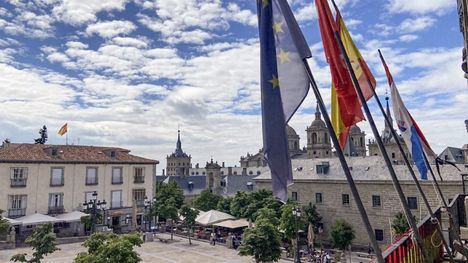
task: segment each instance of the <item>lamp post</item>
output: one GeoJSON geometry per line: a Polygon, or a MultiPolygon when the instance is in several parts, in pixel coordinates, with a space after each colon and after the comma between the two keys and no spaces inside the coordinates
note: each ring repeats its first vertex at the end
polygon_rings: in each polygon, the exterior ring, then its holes
{"type": "Polygon", "coordinates": [[[149,229],[147,230],[152,231],[151,229],[151,225],[152,221],[148,210],[148,208],[149,210],[156,201],[156,199],[155,197],[151,200],[150,200],[145,196],[144,202],[145,214],[145,229],[149,229]],[[147,223],[149,220],[149,228],[147,228],[147,223]]]}
{"type": "Polygon", "coordinates": [[[301,216],[301,211],[300,209],[295,207],[296,208],[293,208],[292,212],[295,219],[296,229],[296,251],[294,261],[296,263],[300,263],[299,246],[299,226],[298,222],[301,216]]]}
{"type": "Polygon", "coordinates": [[[95,190],[92,195],[93,198],[87,202],[82,203],[85,210],[90,211],[91,215],[91,233],[94,233],[95,231],[97,220],[98,209],[101,210],[105,211],[106,207],[106,203],[107,204],[105,200],[99,201],[101,200],[97,200],[98,193],[95,190]]]}

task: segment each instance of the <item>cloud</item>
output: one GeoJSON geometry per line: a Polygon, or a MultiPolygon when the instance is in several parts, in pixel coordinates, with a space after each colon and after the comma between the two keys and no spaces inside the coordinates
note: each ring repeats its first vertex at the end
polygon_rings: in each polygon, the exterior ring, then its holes
{"type": "Polygon", "coordinates": [[[410,42],[415,40],[419,38],[418,37],[417,35],[409,34],[404,34],[406,35],[401,35],[399,38],[400,41],[405,42],[410,42]]]}
{"type": "Polygon", "coordinates": [[[124,10],[126,4],[129,0],[107,0],[103,1],[87,0],[62,0],[59,4],[54,6],[53,11],[54,16],[61,21],[73,25],[81,25],[86,23],[93,22],[97,20],[96,13],[103,11],[107,11],[109,12],[119,10],[124,10]]]}
{"type": "Polygon", "coordinates": [[[87,35],[91,36],[91,35],[95,34],[107,39],[120,35],[126,35],[130,33],[136,29],[136,26],[132,22],[128,21],[119,20],[110,21],[100,22],[93,24],[88,25],[85,31],[87,35]]]}
{"type": "Polygon", "coordinates": [[[456,8],[456,1],[448,0],[410,0],[412,1],[404,0],[390,0],[386,7],[393,13],[404,13],[406,12],[416,14],[422,14],[433,13],[442,14],[452,9],[456,8]]]}
{"type": "Polygon", "coordinates": [[[428,16],[422,16],[424,17],[413,18],[415,19],[409,18],[404,20],[398,27],[399,30],[403,33],[412,33],[420,31],[425,30],[433,26],[436,21],[436,20],[428,16]]]}

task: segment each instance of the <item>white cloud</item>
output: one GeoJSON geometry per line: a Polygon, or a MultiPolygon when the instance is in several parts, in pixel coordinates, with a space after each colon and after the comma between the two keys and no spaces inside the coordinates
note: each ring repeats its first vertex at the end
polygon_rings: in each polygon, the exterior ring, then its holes
{"type": "Polygon", "coordinates": [[[456,8],[456,1],[448,0],[409,0],[411,1],[405,0],[390,0],[387,6],[389,10],[393,13],[401,13],[405,12],[417,14],[435,13],[440,14],[447,12],[451,9],[456,8]]]}
{"type": "Polygon", "coordinates": [[[130,33],[136,29],[136,26],[132,22],[128,21],[119,20],[110,21],[100,22],[93,24],[88,25],[85,31],[87,35],[91,35],[95,34],[107,39],[120,35],[126,35],[130,33]]]}
{"type": "Polygon", "coordinates": [[[406,19],[398,26],[399,30],[403,33],[412,33],[420,31],[425,30],[433,26],[436,21],[436,20],[428,16],[422,16],[424,17],[413,18],[415,19],[410,18],[406,19]]]}
{"type": "Polygon", "coordinates": [[[404,34],[406,35],[401,35],[399,38],[400,41],[405,42],[410,42],[415,40],[418,39],[418,36],[413,34],[404,34]]]}
{"type": "Polygon", "coordinates": [[[106,11],[110,12],[116,10],[123,10],[128,0],[107,0],[103,1],[89,0],[63,0],[57,5],[53,9],[53,14],[60,20],[66,23],[74,25],[81,25],[85,23],[92,22],[96,21],[97,17],[96,16],[97,12],[106,11]]]}

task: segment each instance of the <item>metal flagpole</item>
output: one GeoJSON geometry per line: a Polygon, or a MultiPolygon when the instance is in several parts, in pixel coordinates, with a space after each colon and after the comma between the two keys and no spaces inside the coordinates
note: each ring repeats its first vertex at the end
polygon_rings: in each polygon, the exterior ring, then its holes
{"type": "Polygon", "coordinates": [[[359,194],[353,178],[350,171],[337,137],[328,114],[324,103],[319,90],[316,83],[306,59],[303,59],[304,66],[305,68],[318,104],[322,113],[332,141],[343,170],[345,175],[352,194],[355,201],[361,217],[374,250],[376,254],[377,260],[380,263],[385,263],[381,251],[376,240],[374,230],[373,230],[359,194]]]}
{"type": "Polygon", "coordinates": [[[402,206],[408,221],[413,231],[413,234],[415,238],[417,243],[421,250],[424,263],[425,262],[430,262],[429,257],[426,252],[423,248],[423,241],[418,231],[416,223],[408,206],[406,199],[391,162],[389,157],[384,146],[381,138],[373,119],[366,101],[355,74],[350,61],[343,44],[340,36],[338,32],[335,32],[335,38],[336,38],[345,61],[350,75],[352,79],[355,89],[362,106],[363,106],[367,119],[372,129],[373,133],[391,176],[394,187],[399,197],[402,206]]]}
{"type": "MultiPolygon", "coordinates": [[[[372,89],[374,97],[387,124],[391,129],[391,133],[395,141],[407,167],[413,180],[424,203],[432,219],[436,219],[434,215],[433,211],[431,207],[415,173],[409,161],[399,140],[399,137],[396,132],[393,128],[389,116],[386,114],[384,109],[372,83],[368,79],[368,83],[372,89]]],[[[439,221],[437,219],[437,225],[436,229],[440,236],[446,250],[448,252],[450,251],[449,247],[443,236],[442,228],[439,221]]],[[[453,262],[453,256],[449,253],[451,261],[453,262]]],[[[381,54],[379,49],[380,56],[381,54]]]]}

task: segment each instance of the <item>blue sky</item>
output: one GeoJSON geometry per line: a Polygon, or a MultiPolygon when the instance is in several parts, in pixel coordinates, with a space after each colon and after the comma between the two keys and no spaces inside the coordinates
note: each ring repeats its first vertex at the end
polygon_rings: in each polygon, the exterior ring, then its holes
{"type": "MultiPolygon", "coordinates": [[[[231,165],[238,164],[239,156],[258,151],[261,146],[261,129],[259,81],[259,51],[255,0],[226,1],[208,0],[5,0],[0,3],[0,138],[9,138],[14,142],[32,142],[43,123],[49,127],[49,143],[64,143],[65,139],[55,134],[62,124],[69,122],[69,142],[91,145],[111,145],[129,148],[135,153],[159,160],[165,165],[165,156],[174,150],[178,125],[182,128],[183,147],[193,158],[194,163],[207,161],[211,157],[231,165]]],[[[463,121],[468,117],[466,106],[468,99],[466,81],[460,68],[462,42],[455,0],[342,0],[337,1],[350,31],[378,81],[378,92],[384,95],[387,83],[377,55],[378,47],[383,51],[404,100],[437,152],[448,146],[461,147],[467,138],[463,121]]],[[[315,6],[312,0],[290,0],[291,5],[314,55],[309,61],[324,97],[328,102],[330,75],[324,56],[317,23],[315,6]]],[[[305,128],[313,121],[314,98],[311,93],[290,123],[301,137],[301,145],[305,145],[305,128]]],[[[381,130],[384,123],[372,101],[370,105],[381,130]]],[[[370,134],[369,126],[365,122],[359,125],[370,134]]]]}

